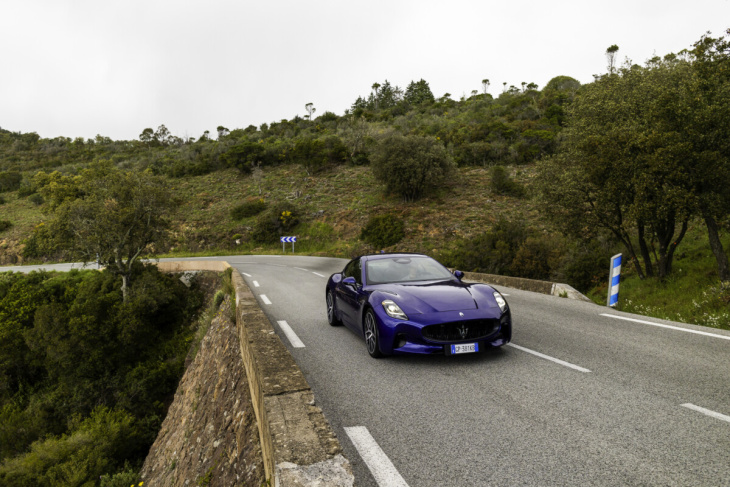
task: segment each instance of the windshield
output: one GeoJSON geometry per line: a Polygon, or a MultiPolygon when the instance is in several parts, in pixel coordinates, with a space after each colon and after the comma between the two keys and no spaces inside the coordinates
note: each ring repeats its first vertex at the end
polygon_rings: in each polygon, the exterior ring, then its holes
{"type": "Polygon", "coordinates": [[[368,284],[377,284],[418,281],[437,280],[450,279],[452,276],[449,270],[436,261],[428,257],[394,257],[374,260],[370,260],[366,262],[366,278],[368,284]]]}

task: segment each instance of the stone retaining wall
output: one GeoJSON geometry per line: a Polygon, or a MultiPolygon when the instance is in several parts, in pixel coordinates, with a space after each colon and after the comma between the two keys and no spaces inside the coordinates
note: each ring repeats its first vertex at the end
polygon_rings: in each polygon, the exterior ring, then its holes
{"type": "MultiPolygon", "coordinates": [[[[236,324],[239,338],[241,355],[248,379],[251,398],[257,421],[265,474],[271,485],[293,487],[318,485],[337,486],[353,486],[354,478],[349,463],[343,456],[340,444],[320,408],[316,407],[313,393],[297,364],[277,335],[239,272],[234,268],[231,275],[236,297],[236,324]]],[[[223,271],[231,266],[225,261],[179,261],[157,263],[162,272],[182,272],[200,270],[223,271]]]]}

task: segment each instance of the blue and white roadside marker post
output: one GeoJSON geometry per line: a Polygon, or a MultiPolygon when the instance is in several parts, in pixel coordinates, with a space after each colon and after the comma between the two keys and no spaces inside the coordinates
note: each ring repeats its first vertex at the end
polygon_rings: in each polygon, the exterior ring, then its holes
{"type": "Polygon", "coordinates": [[[620,277],[622,258],[622,254],[619,253],[611,258],[611,261],[609,275],[609,282],[608,291],[607,306],[614,307],[618,304],[619,289],[620,277]]]}
{"type": "Polygon", "coordinates": [[[294,253],[294,243],[296,242],[297,238],[296,236],[283,236],[285,237],[280,237],[280,241],[282,242],[282,249],[284,253],[285,251],[285,244],[290,242],[291,244],[292,242],[292,253],[294,253]]]}

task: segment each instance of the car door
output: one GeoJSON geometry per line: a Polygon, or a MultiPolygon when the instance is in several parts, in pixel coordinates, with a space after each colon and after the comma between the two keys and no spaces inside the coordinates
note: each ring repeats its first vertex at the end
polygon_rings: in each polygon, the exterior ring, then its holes
{"type": "Polygon", "coordinates": [[[342,279],[338,284],[336,290],[336,305],[340,311],[342,321],[349,327],[355,329],[359,329],[358,317],[359,313],[358,297],[359,293],[362,288],[361,264],[360,257],[349,262],[342,273],[342,279]],[[349,277],[355,280],[355,284],[342,282],[349,277]]]}

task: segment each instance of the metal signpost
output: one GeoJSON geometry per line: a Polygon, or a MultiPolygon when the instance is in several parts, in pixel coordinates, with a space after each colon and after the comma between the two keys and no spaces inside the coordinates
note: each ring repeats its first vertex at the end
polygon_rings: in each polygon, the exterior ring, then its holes
{"type": "Polygon", "coordinates": [[[618,301],[620,277],[622,257],[622,253],[612,256],[609,273],[609,282],[608,291],[607,306],[612,307],[616,306],[618,301]]]}
{"type": "Polygon", "coordinates": [[[283,236],[285,237],[280,237],[280,241],[282,242],[282,249],[284,253],[285,251],[285,244],[291,242],[292,244],[292,253],[294,253],[294,243],[296,242],[297,238],[296,236],[283,236]]]}

